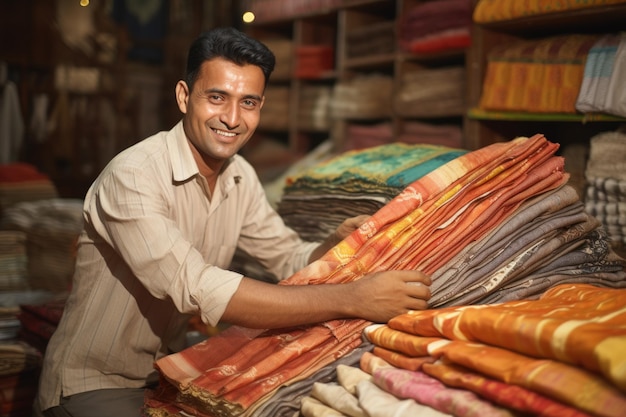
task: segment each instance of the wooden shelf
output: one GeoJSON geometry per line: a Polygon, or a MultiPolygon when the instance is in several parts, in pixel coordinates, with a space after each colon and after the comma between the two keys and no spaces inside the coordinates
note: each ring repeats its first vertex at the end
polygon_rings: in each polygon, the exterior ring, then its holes
{"type": "Polygon", "coordinates": [[[519,122],[523,121],[552,122],[580,122],[584,123],[591,122],[626,122],[626,118],[612,115],[595,113],[591,114],[557,113],[540,113],[518,112],[489,111],[477,108],[469,109],[467,116],[471,119],[478,120],[493,120],[519,122]]]}
{"type": "Polygon", "coordinates": [[[527,36],[546,36],[551,34],[572,32],[579,33],[589,33],[618,31],[626,29],[626,3],[599,7],[587,7],[576,9],[530,16],[519,18],[486,23],[478,23],[482,27],[494,31],[527,36]]]}

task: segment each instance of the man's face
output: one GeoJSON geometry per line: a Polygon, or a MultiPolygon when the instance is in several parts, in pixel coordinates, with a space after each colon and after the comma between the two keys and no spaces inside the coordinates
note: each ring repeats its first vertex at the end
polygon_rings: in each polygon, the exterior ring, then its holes
{"type": "Polygon", "coordinates": [[[203,63],[192,91],[181,80],[176,87],[176,92],[179,108],[184,115],[183,123],[187,137],[200,158],[210,165],[214,162],[220,163],[237,153],[248,141],[259,124],[260,112],[264,99],[264,76],[260,68],[252,65],[239,66],[227,60],[217,58],[203,63]]]}

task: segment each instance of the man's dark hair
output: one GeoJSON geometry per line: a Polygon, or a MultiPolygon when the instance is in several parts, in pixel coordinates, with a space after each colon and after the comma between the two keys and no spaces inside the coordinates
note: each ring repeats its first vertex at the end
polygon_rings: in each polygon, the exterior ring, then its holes
{"type": "Polygon", "coordinates": [[[269,48],[257,40],[232,27],[223,27],[206,31],[194,40],[190,47],[187,60],[186,83],[191,91],[203,62],[216,58],[222,58],[239,65],[253,65],[259,67],[264,74],[266,86],[275,65],[275,56],[269,48]]]}

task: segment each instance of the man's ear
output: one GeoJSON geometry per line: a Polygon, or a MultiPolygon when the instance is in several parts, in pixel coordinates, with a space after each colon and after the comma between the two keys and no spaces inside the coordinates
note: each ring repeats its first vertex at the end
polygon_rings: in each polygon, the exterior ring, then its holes
{"type": "Polygon", "coordinates": [[[188,87],[185,81],[179,80],[176,85],[175,92],[177,103],[180,111],[185,115],[187,111],[187,105],[189,97],[190,92],[188,87]]]}

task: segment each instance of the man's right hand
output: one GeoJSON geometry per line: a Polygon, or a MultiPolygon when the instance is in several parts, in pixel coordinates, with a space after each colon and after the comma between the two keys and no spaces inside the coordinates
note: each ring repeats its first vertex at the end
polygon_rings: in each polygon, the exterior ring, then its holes
{"type": "Polygon", "coordinates": [[[393,317],[411,310],[422,310],[428,308],[428,301],[431,295],[429,287],[431,283],[430,277],[422,272],[405,270],[401,271],[383,271],[369,274],[348,285],[353,286],[355,300],[351,299],[350,302],[356,309],[354,316],[363,318],[378,323],[385,323],[393,317]]]}

